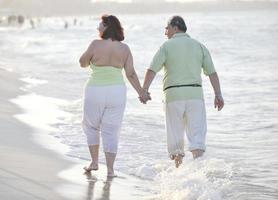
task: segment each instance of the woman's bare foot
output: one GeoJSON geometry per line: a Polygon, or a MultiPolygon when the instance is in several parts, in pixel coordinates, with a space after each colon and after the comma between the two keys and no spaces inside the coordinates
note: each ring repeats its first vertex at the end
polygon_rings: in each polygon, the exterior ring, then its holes
{"type": "Polygon", "coordinates": [[[86,165],[83,169],[87,172],[91,172],[93,169],[94,171],[98,170],[98,164],[96,164],[92,162],[91,163],[88,167],[86,165]]]}
{"type": "Polygon", "coordinates": [[[113,172],[108,172],[107,177],[110,178],[114,178],[118,176],[113,172]]]}

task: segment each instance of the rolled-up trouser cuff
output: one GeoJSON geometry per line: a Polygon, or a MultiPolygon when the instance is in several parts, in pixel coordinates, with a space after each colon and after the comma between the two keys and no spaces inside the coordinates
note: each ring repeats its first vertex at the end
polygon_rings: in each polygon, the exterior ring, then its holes
{"type": "Polygon", "coordinates": [[[206,151],[206,147],[203,145],[195,145],[197,146],[192,146],[188,148],[189,151],[198,150],[203,150],[205,152],[206,151]]]}

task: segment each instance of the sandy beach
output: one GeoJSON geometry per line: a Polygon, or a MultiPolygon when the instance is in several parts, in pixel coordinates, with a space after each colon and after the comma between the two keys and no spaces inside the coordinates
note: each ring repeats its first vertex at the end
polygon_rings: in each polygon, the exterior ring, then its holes
{"type": "Polygon", "coordinates": [[[25,93],[19,89],[24,83],[17,79],[20,77],[17,74],[3,70],[3,67],[0,67],[0,121],[1,119],[0,128],[1,132],[0,137],[0,160],[0,199],[5,200],[22,199],[20,200],[43,199],[49,199],[53,200],[60,199],[92,199],[96,198],[107,199],[142,199],[142,193],[135,190],[136,185],[145,184],[141,180],[118,173],[119,178],[112,180],[106,179],[106,169],[104,165],[100,165],[100,171],[90,174],[84,174],[82,168],[87,162],[67,158],[63,155],[44,148],[32,140],[32,135],[36,130],[24,124],[16,119],[14,115],[23,111],[8,100],[25,93]]]}
{"type": "Polygon", "coordinates": [[[62,159],[53,152],[44,149],[31,141],[32,133],[33,130],[13,117],[13,115],[22,111],[8,100],[14,98],[18,95],[22,95],[24,93],[19,89],[23,84],[23,82],[19,81],[16,74],[0,69],[0,89],[1,93],[0,116],[1,121],[0,126],[1,132],[0,137],[1,145],[0,156],[1,160],[0,169],[0,195],[1,199],[47,199],[63,199],[63,197],[53,190],[59,185],[63,183],[63,180],[57,176],[58,172],[73,163],[62,159]]]}

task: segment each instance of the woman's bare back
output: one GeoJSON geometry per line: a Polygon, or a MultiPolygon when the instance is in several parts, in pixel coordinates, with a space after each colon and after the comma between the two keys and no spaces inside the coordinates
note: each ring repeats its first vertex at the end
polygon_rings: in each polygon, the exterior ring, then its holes
{"type": "Polygon", "coordinates": [[[91,49],[92,53],[91,63],[98,66],[113,66],[118,68],[122,68],[125,66],[129,56],[130,52],[130,51],[127,45],[118,41],[113,41],[109,39],[110,40],[94,40],[92,43],[91,49]]]}

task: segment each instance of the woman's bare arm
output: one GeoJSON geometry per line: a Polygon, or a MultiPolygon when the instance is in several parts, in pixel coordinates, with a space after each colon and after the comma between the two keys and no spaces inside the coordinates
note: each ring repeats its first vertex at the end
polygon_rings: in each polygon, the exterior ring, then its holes
{"type": "Polygon", "coordinates": [[[140,95],[142,93],[142,89],[136,72],[133,65],[133,58],[131,53],[130,51],[124,67],[125,73],[127,78],[133,87],[137,92],[140,95]]]}
{"type": "Polygon", "coordinates": [[[133,87],[137,92],[140,98],[140,100],[142,103],[146,103],[147,100],[150,100],[150,98],[148,94],[142,89],[141,85],[136,72],[133,65],[133,58],[131,52],[129,51],[127,60],[126,61],[124,68],[126,76],[129,81],[133,87]]]}
{"type": "Polygon", "coordinates": [[[80,66],[84,68],[89,66],[93,55],[93,50],[94,42],[92,42],[89,46],[87,50],[83,53],[79,60],[80,66]]]}

